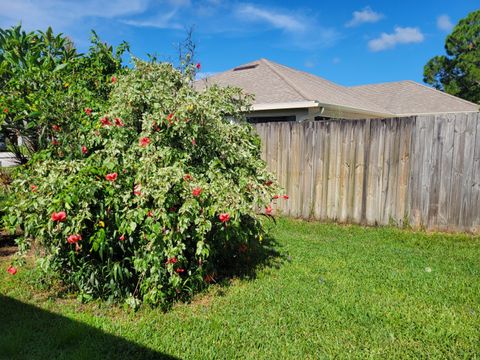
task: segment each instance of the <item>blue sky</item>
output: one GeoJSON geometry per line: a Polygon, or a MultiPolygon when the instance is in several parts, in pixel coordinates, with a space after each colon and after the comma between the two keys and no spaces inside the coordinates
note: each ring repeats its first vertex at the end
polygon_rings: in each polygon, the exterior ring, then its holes
{"type": "Polygon", "coordinates": [[[478,1],[468,0],[404,1],[282,1],[164,0],[88,0],[84,1],[52,0],[0,0],[0,27],[4,28],[21,22],[26,29],[44,29],[50,24],[56,32],[62,32],[72,37],[80,49],[87,50],[90,29],[95,29],[102,39],[115,45],[124,40],[130,43],[132,52],[143,59],[147,53],[156,54],[162,59],[168,60],[176,57],[175,45],[185,37],[185,29],[194,25],[194,39],[197,45],[197,59],[202,63],[202,73],[219,72],[262,57],[315,74],[344,85],[352,85],[409,79],[421,82],[424,65],[432,56],[442,54],[445,37],[459,20],[480,6],[478,1]]]}

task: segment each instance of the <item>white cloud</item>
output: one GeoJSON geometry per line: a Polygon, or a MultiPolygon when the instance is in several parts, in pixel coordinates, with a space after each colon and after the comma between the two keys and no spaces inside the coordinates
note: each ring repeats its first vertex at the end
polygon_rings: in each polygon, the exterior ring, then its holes
{"type": "Polygon", "coordinates": [[[405,27],[397,27],[394,29],[394,33],[389,34],[385,33],[382,33],[379,38],[373,39],[368,42],[368,46],[370,50],[376,52],[393,48],[398,44],[418,43],[423,42],[424,38],[423,34],[419,28],[405,27]]]}
{"type": "Polygon", "coordinates": [[[0,1],[0,26],[5,27],[21,22],[28,29],[43,29],[50,25],[55,29],[65,30],[69,27],[74,27],[78,21],[90,17],[96,17],[109,19],[141,13],[147,9],[148,4],[148,0],[113,0],[106,2],[95,0],[90,0],[79,2],[75,2],[56,0],[31,1],[29,0],[17,0],[15,1],[0,1]]]}
{"type": "Polygon", "coordinates": [[[257,21],[262,21],[266,22],[272,26],[286,31],[293,32],[302,32],[306,30],[306,25],[301,21],[294,16],[270,10],[260,8],[250,4],[242,4],[236,9],[236,13],[238,17],[244,20],[257,21]]]}
{"type": "Polygon", "coordinates": [[[437,17],[437,28],[441,30],[447,32],[451,31],[453,29],[454,25],[451,21],[449,16],[445,14],[444,14],[437,17]]]}
{"type": "Polygon", "coordinates": [[[347,27],[352,27],[360,25],[366,23],[373,23],[377,22],[383,18],[385,16],[382,14],[374,11],[369,7],[365,7],[365,8],[359,11],[354,11],[352,15],[354,15],[353,16],[351,20],[344,25],[347,27]]]}
{"type": "Polygon", "coordinates": [[[174,18],[177,13],[178,9],[173,9],[172,11],[152,17],[145,19],[130,19],[122,20],[120,21],[128,25],[140,27],[149,27],[163,29],[182,29],[186,27],[180,24],[173,21],[174,18]]]}

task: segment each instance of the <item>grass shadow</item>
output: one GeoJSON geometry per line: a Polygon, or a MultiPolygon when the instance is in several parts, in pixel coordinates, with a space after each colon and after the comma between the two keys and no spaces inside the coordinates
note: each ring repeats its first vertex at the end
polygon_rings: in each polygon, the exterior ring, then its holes
{"type": "Polygon", "coordinates": [[[107,333],[85,324],[18,301],[11,298],[0,295],[0,321],[2,332],[0,339],[0,359],[86,359],[90,360],[95,359],[179,359],[147,348],[122,338],[107,333]]]}
{"type": "Polygon", "coordinates": [[[250,242],[248,246],[242,245],[228,248],[219,256],[215,260],[215,267],[223,270],[216,274],[217,283],[228,284],[232,278],[237,278],[251,280],[255,279],[259,270],[267,268],[279,268],[289,258],[285,252],[281,250],[281,245],[274,237],[269,235],[264,238],[261,242],[250,242]]]}

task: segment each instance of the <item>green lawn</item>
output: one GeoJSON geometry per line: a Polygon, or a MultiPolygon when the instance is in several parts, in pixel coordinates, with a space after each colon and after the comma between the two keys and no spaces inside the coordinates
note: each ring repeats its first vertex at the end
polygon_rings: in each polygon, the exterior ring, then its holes
{"type": "MultiPolygon", "coordinates": [[[[177,358],[186,359],[267,359],[374,358],[480,358],[480,237],[417,233],[389,228],[371,228],[314,223],[281,219],[274,232],[283,261],[258,271],[255,279],[235,279],[227,286],[214,285],[207,293],[197,296],[191,304],[178,304],[166,314],[158,310],[142,309],[136,313],[102,303],[80,304],[73,299],[49,299],[49,292],[33,287],[32,273],[22,269],[14,277],[2,270],[0,276],[0,358],[13,359],[177,358]]],[[[6,268],[9,260],[6,256],[0,259],[2,269],[6,268]]]]}

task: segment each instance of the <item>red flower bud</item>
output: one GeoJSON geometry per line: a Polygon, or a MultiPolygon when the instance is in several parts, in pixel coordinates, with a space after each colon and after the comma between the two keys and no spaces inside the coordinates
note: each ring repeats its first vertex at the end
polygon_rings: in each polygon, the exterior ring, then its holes
{"type": "Polygon", "coordinates": [[[285,194],[284,196],[283,194],[283,198],[286,200],[289,199],[289,196],[285,194]]]}
{"type": "Polygon", "coordinates": [[[265,214],[270,215],[271,215],[272,211],[272,208],[269,204],[265,209],[265,214]]]}
{"type": "Polygon", "coordinates": [[[82,145],[81,150],[83,154],[87,154],[88,152],[88,150],[86,146],[83,146],[82,145]]]}
{"type": "Polygon", "coordinates": [[[194,147],[196,144],[196,139],[194,138],[192,138],[191,142],[194,147]]]}
{"type": "Polygon", "coordinates": [[[146,147],[150,143],[150,139],[147,137],[142,137],[139,141],[139,145],[142,147],[146,147]]]}
{"type": "Polygon", "coordinates": [[[185,174],[183,178],[185,182],[186,181],[190,181],[194,178],[189,174],[185,174]]]}
{"type": "Polygon", "coordinates": [[[36,191],[38,187],[35,185],[31,185],[30,187],[32,192],[36,192],[36,191]]]}
{"type": "Polygon", "coordinates": [[[225,223],[229,221],[230,220],[230,216],[229,213],[221,213],[219,216],[219,220],[223,223],[225,223]]]}
{"type": "Polygon", "coordinates": [[[7,268],[7,272],[12,275],[15,275],[17,273],[17,269],[13,266],[11,265],[7,268]]]}
{"type": "Polygon", "coordinates": [[[84,111],[87,116],[91,116],[92,112],[92,109],[90,108],[85,108],[84,111]]]}
{"type": "Polygon", "coordinates": [[[111,126],[112,124],[108,118],[108,117],[105,116],[100,119],[100,121],[103,127],[107,126],[111,126]]]}
{"type": "Polygon", "coordinates": [[[277,199],[280,198],[280,195],[275,195],[274,194],[273,199],[277,199]]]}
{"type": "Polygon", "coordinates": [[[68,236],[67,241],[70,244],[75,244],[79,241],[83,239],[82,238],[81,235],[77,234],[72,235],[68,236]]]}
{"type": "Polygon", "coordinates": [[[199,63],[196,64],[196,69],[199,70],[201,69],[201,64],[199,63]]]}
{"type": "Polygon", "coordinates": [[[266,187],[267,186],[271,186],[273,183],[273,181],[271,180],[269,180],[265,182],[266,187]]]}
{"type": "Polygon", "coordinates": [[[150,209],[147,213],[147,217],[153,217],[154,214],[153,213],[150,209]]]}
{"type": "Polygon", "coordinates": [[[55,222],[62,222],[66,220],[67,216],[67,215],[65,211],[61,211],[57,213],[55,212],[53,212],[51,216],[51,220],[55,222]]]}
{"type": "Polygon", "coordinates": [[[199,187],[197,187],[192,190],[192,195],[195,197],[199,197],[202,191],[203,190],[199,187]]]}
{"type": "Polygon", "coordinates": [[[9,109],[8,108],[4,108],[3,112],[6,114],[10,113],[9,112],[9,109]]]}
{"type": "Polygon", "coordinates": [[[113,182],[117,179],[118,175],[115,171],[114,173],[110,173],[105,176],[105,179],[111,182],[113,182]]]}
{"type": "Polygon", "coordinates": [[[52,130],[58,132],[61,130],[60,126],[56,125],[52,125],[52,130]]]}
{"type": "Polygon", "coordinates": [[[115,76],[112,76],[111,78],[111,82],[114,83],[116,83],[117,79],[115,76]]]}
{"type": "Polygon", "coordinates": [[[124,125],[123,121],[119,118],[118,117],[113,121],[115,121],[115,125],[119,127],[123,127],[124,125]]]}
{"type": "Polygon", "coordinates": [[[173,264],[177,263],[177,258],[175,257],[171,257],[173,258],[168,258],[166,262],[166,264],[173,264]]]}
{"type": "Polygon", "coordinates": [[[171,124],[173,123],[172,118],[173,120],[174,114],[175,113],[170,113],[167,117],[168,122],[171,124]]]}
{"type": "Polygon", "coordinates": [[[120,241],[124,241],[125,240],[125,236],[123,233],[119,238],[120,241]]]}
{"type": "Polygon", "coordinates": [[[183,273],[184,271],[185,273],[185,269],[181,268],[178,268],[174,270],[179,274],[183,273]]]}

